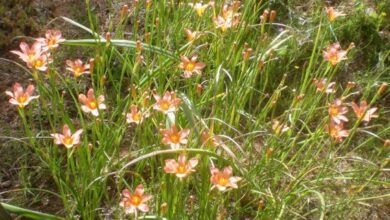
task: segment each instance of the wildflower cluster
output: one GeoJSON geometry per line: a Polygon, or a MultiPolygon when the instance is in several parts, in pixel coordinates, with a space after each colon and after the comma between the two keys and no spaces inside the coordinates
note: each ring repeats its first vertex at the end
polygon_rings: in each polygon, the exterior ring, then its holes
{"type": "MultiPolygon", "coordinates": [[[[11,51],[19,56],[22,60],[26,62],[27,66],[35,70],[47,71],[51,53],[64,41],[59,31],[55,31],[49,30],[46,34],[46,38],[38,38],[31,48],[23,41],[20,45],[21,51],[11,51]]],[[[144,186],[140,183],[132,194],[127,188],[122,191],[122,199],[119,205],[124,208],[126,214],[140,212],[148,212],[151,208],[145,203],[153,197],[149,195],[144,195],[144,186]]],[[[175,174],[180,180],[195,172],[199,161],[197,156],[187,160],[187,153],[181,153],[177,161],[174,159],[165,159],[164,172],[168,174],[175,174]]],[[[168,146],[172,149],[182,149],[186,148],[189,142],[190,128],[179,129],[174,122],[169,128],[159,130],[162,135],[161,143],[168,146]]],[[[79,107],[82,112],[97,117],[101,116],[101,111],[107,109],[104,95],[95,95],[95,89],[89,88],[86,94],[78,94],[79,107]]],[[[152,93],[155,101],[151,108],[157,112],[160,112],[167,116],[178,113],[182,101],[177,96],[175,91],[165,91],[163,95],[159,95],[155,92],[152,93]]],[[[232,176],[232,168],[229,166],[220,171],[213,166],[210,171],[211,176],[210,181],[213,185],[212,189],[216,187],[219,191],[224,191],[229,188],[238,188],[237,182],[242,178],[232,176]]],[[[84,131],[83,129],[78,129],[73,133],[70,125],[64,122],[62,133],[54,133],[50,134],[53,140],[56,145],[63,145],[67,149],[71,149],[82,144],[81,136],[84,131]]],[[[35,88],[33,85],[29,85],[25,91],[19,83],[15,83],[13,92],[9,91],[5,93],[12,98],[8,101],[22,109],[31,101],[40,97],[33,95],[35,88]]],[[[150,115],[147,104],[148,97],[147,94],[144,98],[143,106],[140,110],[136,104],[130,105],[130,111],[123,113],[128,124],[134,124],[139,125],[150,115]]],[[[197,61],[197,56],[194,56],[190,59],[185,56],[181,56],[181,61],[179,68],[184,72],[183,77],[188,78],[195,74],[199,75],[206,64],[197,61]]],[[[82,75],[91,73],[91,63],[83,64],[80,58],[73,61],[66,59],[66,70],[70,71],[74,76],[75,81],[82,75]]],[[[204,132],[201,138],[205,141],[211,141],[212,145],[217,146],[222,142],[215,136],[209,139],[204,132]]],[[[132,97],[136,97],[136,89],[132,87],[132,97]]],[[[230,13],[226,10],[234,10],[224,8],[225,13],[230,13]]]]}
{"type": "MultiPolygon", "coordinates": [[[[286,195],[296,196],[314,192],[322,198],[322,192],[310,188],[326,175],[334,176],[333,169],[324,169],[320,175],[316,171],[321,161],[330,165],[328,157],[320,158],[329,146],[344,146],[349,144],[357,131],[371,132],[367,125],[378,117],[378,99],[386,90],[387,84],[383,83],[375,95],[358,91],[358,81],[339,85],[337,73],[352,56],[353,42],[346,50],[328,31],[335,35],[339,17],[346,15],[330,7],[320,11],[328,21],[319,23],[316,40],[309,60],[290,58],[297,50],[294,29],[277,18],[277,11],[265,8],[261,1],[233,1],[216,2],[212,1],[184,3],[134,0],[120,8],[120,14],[101,35],[91,30],[94,39],[65,40],[60,31],[48,30],[43,38],[38,38],[31,44],[20,42],[20,50],[11,51],[25,63],[34,79],[26,86],[16,82],[6,94],[11,104],[16,105],[30,140],[27,144],[51,170],[71,220],[80,213],[82,219],[97,219],[96,210],[102,210],[119,218],[131,214],[136,218],[150,218],[144,213],[155,212],[156,218],[179,219],[184,213],[199,218],[231,219],[227,213],[243,218],[252,206],[258,210],[248,212],[248,218],[275,218],[274,213],[281,213],[278,218],[286,218],[282,213],[294,210],[301,201],[285,199],[286,195]],[[93,46],[94,57],[68,57],[60,62],[56,56],[60,45],[65,46],[80,45],[93,46]],[[317,142],[324,142],[321,147],[315,148],[317,142]],[[172,26],[170,18],[177,23],[172,26]],[[236,210],[226,211],[233,206],[236,210]],[[27,107],[30,103],[39,105],[27,107]],[[37,129],[40,133],[32,135],[37,129]],[[35,120],[41,124],[34,125],[35,120]]],[[[390,140],[378,136],[388,148],[390,140]]],[[[325,211],[316,207],[315,212],[325,211]]]]}
{"type": "MultiPolygon", "coordinates": [[[[333,139],[338,143],[342,142],[344,138],[348,137],[350,132],[344,129],[346,124],[350,120],[345,116],[349,111],[342,99],[335,99],[333,103],[329,105],[328,110],[330,121],[328,125],[326,125],[326,130],[333,139]]],[[[369,108],[366,100],[362,100],[359,107],[355,102],[351,102],[351,106],[356,116],[358,122],[363,121],[366,125],[370,122],[372,118],[376,118],[379,116],[374,113],[377,111],[377,107],[369,108]]]]}

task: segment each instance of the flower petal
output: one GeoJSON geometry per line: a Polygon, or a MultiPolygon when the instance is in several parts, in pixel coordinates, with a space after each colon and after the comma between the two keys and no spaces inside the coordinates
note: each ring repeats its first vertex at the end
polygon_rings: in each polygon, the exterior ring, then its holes
{"type": "Polygon", "coordinates": [[[136,188],[135,190],[135,194],[138,195],[142,196],[144,192],[144,188],[143,184],[139,184],[136,188]]]}
{"type": "Polygon", "coordinates": [[[138,207],[139,210],[143,212],[148,212],[149,210],[149,206],[145,204],[140,204],[138,207]]]}

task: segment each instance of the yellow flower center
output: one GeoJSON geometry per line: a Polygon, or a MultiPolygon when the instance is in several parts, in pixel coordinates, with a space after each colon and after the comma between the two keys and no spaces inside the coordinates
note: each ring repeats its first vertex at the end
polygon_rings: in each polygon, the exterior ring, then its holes
{"type": "Polygon", "coordinates": [[[30,62],[34,62],[34,61],[36,58],[34,53],[29,53],[28,56],[28,58],[30,62]]]}
{"type": "Polygon", "coordinates": [[[141,119],[141,115],[139,113],[135,113],[135,115],[134,113],[132,117],[134,121],[140,121],[141,119]]]}
{"type": "Polygon", "coordinates": [[[166,101],[162,101],[160,104],[160,108],[165,111],[167,111],[168,110],[170,106],[168,102],[166,101]]]}
{"type": "Polygon", "coordinates": [[[139,206],[141,203],[142,199],[141,197],[137,195],[133,195],[132,197],[131,195],[130,202],[131,204],[135,206],[139,206]]]}
{"type": "Polygon", "coordinates": [[[329,61],[334,65],[336,65],[339,61],[337,54],[334,54],[329,57],[329,61]]]}
{"type": "Polygon", "coordinates": [[[39,60],[35,60],[33,64],[34,66],[34,68],[38,68],[43,66],[44,62],[42,60],[38,59],[39,60]]]}
{"type": "Polygon", "coordinates": [[[65,145],[69,145],[73,144],[73,138],[70,136],[66,136],[65,138],[64,136],[63,142],[65,145]]]}
{"type": "Polygon", "coordinates": [[[228,182],[228,179],[224,177],[220,177],[218,180],[218,184],[222,186],[226,186],[228,182]]]}
{"type": "Polygon", "coordinates": [[[178,134],[172,134],[170,138],[173,143],[179,143],[180,138],[178,134]]]}
{"type": "Polygon", "coordinates": [[[56,40],[54,39],[49,39],[47,44],[48,44],[49,47],[55,45],[56,44],[56,40]]]}
{"type": "Polygon", "coordinates": [[[25,95],[19,95],[21,96],[17,97],[17,101],[22,104],[24,104],[27,100],[28,97],[25,95]]]}
{"type": "Polygon", "coordinates": [[[337,116],[339,113],[338,108],[334,107],[330,107],[329,112],[331,116],[337,116]]]}
{"type": "Polygon", "coordinates": [[[189,71],[192,72],[195,68],[195,63],[191,62],[187,64],[185,68],[187,70],[185,71],[189,71]]]}
{"type": "Polygon", "coordinates": [[[97,104],[96,101],[90,101],[89,103],[89,107],[92,109],[96,109],[97,108],[97,104]]]}
{"type": "Polygon", "coordinates": [[[181,164],[182,165],[179,165],[177,169],[177,173],[182,174],[186,173],[187,170],[185,165],[181,164]]]}
{"type": "Polygon", "coordinates": [[[338,136],[337,133],[338,133],[336,128],[335,127],[331,127],[329,132],[332,137],[337,137],[338,136]]]}
{"type": "Polygon", "coordinates": [[[77,76],[81,75],[81,74],[83,70],[81,67],[75,67],[74,70],[74,75],[77,76]]]}

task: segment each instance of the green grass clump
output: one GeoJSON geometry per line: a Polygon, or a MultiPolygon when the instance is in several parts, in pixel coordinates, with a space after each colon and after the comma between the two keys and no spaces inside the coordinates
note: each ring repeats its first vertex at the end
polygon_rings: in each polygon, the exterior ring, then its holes
{"type": "MultiPolygon", "coordinates": [[[[55,183],[56,189],[47,189],[62,200],[63,208],[61,215],[68,219],[138,218],[143,219],[279,219],[370,218],[369,213],[377,207],[385,207],[389,200],[388,162],[390,130],[387,87],[389,67],[389,51],[381,34],[388,25],[382,3],[375,9],[376,16],[366,12],[369,7],[363,4],[334,6],[334,10],[341,14],[333,20],[329,14],[331,9],[319,1],[313,1],[301,8],[296,5],[248,0],[241,3],[207,3],[203,11],[197,11],[194,4],[166,0],[142,1],[118,9],[108,25],[107,34],[99,34],[99,19],[91,12],[93,5],[87,0],[87,13],[90,25],[86,27],[69,18],[62,19],[91,34],[90,39],[68,39],[60,43],[60,48],[50,49],[50,56],[53,60],[43,72],[35,57],[27,59],[28,69],[22,66],[32,77],[38,96],[27,107],[17,107],[28,139],[23,147],[41,160],[40,165],[48,172],[55,183]],[[78,66],[72,61],[56,60],[57,51],[67,47],[88,48],[89,57],[80,58],[84,64],[78,66]],[[174,162],[184,157],[192,163],[174,162]],[[63,138],[59,136],[65,124],[63,138]],[[66,136],[69,129],[74,136],[66,136]]],[[[25,178],[26,189],[34,193],[32,184],[25,178]]],[[[377,215],[386,218],[386,212],[377,211],[377,215]]],[[[49,56],[46,50],[41,56],[49,56]]]]}

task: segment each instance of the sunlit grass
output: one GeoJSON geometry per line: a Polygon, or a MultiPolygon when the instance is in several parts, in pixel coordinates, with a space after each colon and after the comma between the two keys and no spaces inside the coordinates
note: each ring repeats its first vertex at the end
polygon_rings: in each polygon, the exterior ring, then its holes
{"type": "MultiPolygon", "coordinates": [[[[389,202],[388,155],[390,132],[388,117],[387,88],[386,77],[389,52],[382,52],[375,68],[371,66],[355,71],[369,75],[361,80],[349,71],[354,64],[355,56],[365,45],[345,39],[338,40],[338,34],[343,32],[344,23],[364,6],[351,7],[349,12],[334,9],[313,1],[311,17],[302,18],[307,26],[303,28],[285,9],[291,10],[289,5],[277,5],[255,0],[227,3],[216,2],[187,4],[174,1],[138,1],[117,11],[104,34],[100,34],[96,17],[91,10],[91,3],[87,0],[89,27],[64,16],[63,21],[92,34],[90,39],[64,39],[59,32],[48,31],[45,38],[39,38],[35,43],[22,41],[19,51],[13,51],[26,65],[33,82],[18,82],[6,92],[19,115],[29,141],[22,146],[40,160],[40,165],[51,174],[48,178],[54,180],[56,188],[51,189],[63,202],[63,211],[58,215],[68,219],[125,219],[282,219],[303,218],[316,219],[348,217],[360,218],[358,210],[372,206],[379,198],[389,202]],[[60,60],[57,54],[69,47],[92,51],[83,57],[60,60]]],[[[28,181],[28,173],[24,172],[24,190],[35,188],[28,181]]]]}

